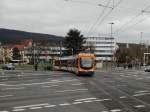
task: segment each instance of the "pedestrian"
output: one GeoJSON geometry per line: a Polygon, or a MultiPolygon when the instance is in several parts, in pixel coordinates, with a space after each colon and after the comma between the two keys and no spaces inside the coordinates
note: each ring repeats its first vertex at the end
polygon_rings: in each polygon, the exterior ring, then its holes
{"type": "Polygon", "coordinates": [[[35,71],[39,70],[38,69],[38,64],[36,62],[35,67],[35,71]]]}

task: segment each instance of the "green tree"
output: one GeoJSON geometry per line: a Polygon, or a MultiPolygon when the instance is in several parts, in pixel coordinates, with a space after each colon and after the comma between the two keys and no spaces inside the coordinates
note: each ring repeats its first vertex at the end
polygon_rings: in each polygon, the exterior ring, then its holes
{"type": "Polygon", "coordinates": [[[21,60],[21,55],[19,49],[15,47],[14,49],[13,47],[13,59],[16,60],[21,60]]]}
{"type": "Polygon", "coordinates": [[[75,29],[70,29],[65,38],[64,46],[68,49],[72,49],[73,50],[73,54],[76,54],[80,52],[80,50],[81,52],[83,48],[83,44],[86,42],[84,41],[85,39],[79,30],[75,29]]]}

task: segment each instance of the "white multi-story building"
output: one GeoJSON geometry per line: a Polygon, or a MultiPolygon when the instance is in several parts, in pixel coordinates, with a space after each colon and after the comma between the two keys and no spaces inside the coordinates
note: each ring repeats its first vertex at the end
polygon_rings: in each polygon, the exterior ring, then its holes
{"type": "Polygon", "coordinates": [[[114,54],[116,50],[116,45],[115,38],[113,37],[88,37],[86,41],[86,44],[84,44],[90,48],[92,48],[92,50],[96,55],[96,60],[99,61],[110,61],[114,58],[114,54]]]}

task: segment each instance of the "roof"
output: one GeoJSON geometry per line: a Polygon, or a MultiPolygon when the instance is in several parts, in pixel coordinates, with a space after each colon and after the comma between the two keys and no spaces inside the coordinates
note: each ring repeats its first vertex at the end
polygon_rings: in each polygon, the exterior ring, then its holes
{"type": "Polygon", "coordinates": [[[14,45],[13,49],[14,48],[18,48],[19,50],[24,49],[25,46],[23,45],[14,45]]]}
{"type": "Polygon", "coordinates": [[[27,46],[34,41],[31,39],[27,39],[25,40],[24,40],[21,44],[25,46],[27,46]]]}

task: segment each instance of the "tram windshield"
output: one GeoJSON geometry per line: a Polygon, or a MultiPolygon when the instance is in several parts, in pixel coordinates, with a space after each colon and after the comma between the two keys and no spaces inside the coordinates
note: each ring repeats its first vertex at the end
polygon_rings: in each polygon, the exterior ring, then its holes
{"type": "Polygon", "coordinates": [[[80,60],[81,68],[92,68],[93,64],[93,58],[81,58],[80,60]]]}

